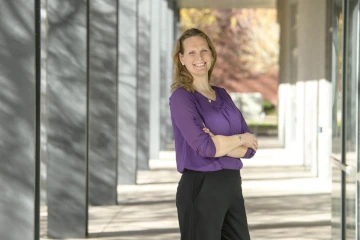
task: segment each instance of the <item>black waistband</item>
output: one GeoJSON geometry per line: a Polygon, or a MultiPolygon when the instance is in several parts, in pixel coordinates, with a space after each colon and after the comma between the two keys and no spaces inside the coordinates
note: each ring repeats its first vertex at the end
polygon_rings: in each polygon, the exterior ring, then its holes
{"type": "Polygon", "coordinates": [[[216,171],[209,171],[205,172],[192,170],[186,169],[185,169],[184,173],[191,172],[196,173],[209,175],[214,176],[220,176],[229,177],[233,176],[238,177],[240,176],[240,170],[227,169],[223,169],[216,171]]]}

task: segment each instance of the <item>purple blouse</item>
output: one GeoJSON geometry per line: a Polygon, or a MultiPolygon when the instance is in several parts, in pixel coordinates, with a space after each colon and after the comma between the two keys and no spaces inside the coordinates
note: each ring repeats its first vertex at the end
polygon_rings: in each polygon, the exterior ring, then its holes
{"type": "MultiPolygon", "coordinates": [[[[215,157],[216,149],[214,143],[209,135],[203,131],[204,125],[215,135],[221,135],[228,136],[250,132],[245,120],[240,112],[225,89],[212,86],[216,94],[216,101],[211,101],[203,95],[196,91],[192,94],[181,88],[176,89],[170,97],[169,102],[171,113],[171,117],[174,135],[176,156],[177,166],[177,170],[182,173],[186,169],[205,172],[210,171],[215,171],[223,169],[232,169],[237,170],[241,169],[243,165],[241,159],[227,156],[215,157]]],[[[250,158],[254,156],[255,151],[249,148],[243,158],[250,158]]]]}

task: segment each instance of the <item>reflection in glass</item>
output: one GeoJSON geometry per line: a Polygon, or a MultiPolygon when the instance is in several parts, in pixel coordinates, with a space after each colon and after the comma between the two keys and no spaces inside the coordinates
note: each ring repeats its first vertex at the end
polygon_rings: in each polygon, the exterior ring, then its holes
{"type": "Polygon", "coordinates": [[[333,163],[332,168],[332,193],[331,197],[332,211],[332,239],[341,239],[341,206],[342,202],[341,193],[341,174],[342,170],[335,164],[333,164],[337,162],[339,164],[341,163],[334,159],[332,159],[333,163]]]}
{"type": "Polygon", "coordinates": [[[333,13],[332,52],[332,66],[333,98],[333,102],[332,111],[333,115],[332,120],[332,149],[333,157],[341,161],[341,142],[342,110],[342,53],[343,45],[342,41],[343,37],[343,21],[342,0],[333,0],[333,13]]]}
{"type": "MultiPolygon", "coordinates": [[[[358,129],[358,114],[359,109],[358,102],[359,60],[359,0],[347,0],[347,14],[346,18],[347,26],[346,44],[347,48],[346,54],[345,83],[345,107],[346,105],[345,114],[345,132],[344,136],[345,146],[345,157],[346,165],[353,168],[356,173],[357,163],[358,129]]],[[[346,196],[345,211],[346,225],[346,239],[356,239],[357,211],[358,206],[356,201],[357,191],[356,193],[357,182],[354,176],[346,175],[346,196]]]]}
{"type": "Polygon", "coordinates": [[[356,196],[356,180],[353,176],[346,174],[346,202],[345,204],[346,210],[345,214],[346,218],[346,239],[356,239],[356,227],[355,229],[356,223],[356,200],[355,202],[356,196]]]}
{"type": "MultiPolygon", "coordinates": [[[[359,214],[360,210],[359,207],[360,209],[360,182],[358,181],[356,182],[357,192],[356,197],[357,205],[357,209],[358,207],[357,211],[359,214]]],[[[360,216],[359,216],[360,214],[356,215],[358,216],[357,218],[357,222],[358,236],[360,236],[360,216]]],[[[358,178],[359,180],[359,177],[358,178]]]]}
{"type": "Polygon", "coordinates": [[[345,104],[346,108],[345,110],[346,116],[345,121],[345,144],[346,164],[351,166],[356,167],[356,162],[357,130],[357,118],[358,114],[357,97],[359,73],[359,34],[358,30],[359,24],[359,13],[358,0],[349,0],[347,7],[347,25],[346,29],[347,34],[346,39],[346,52],[345,85],[345,104]]]}
{"type": "Polygon", "coordinates": [[[331,74],[333,90],[332,91],[333,100],[332,105],[332,162],[333,160],[332,169],[332,239],[342,239],[342,183],[341,179],[342,171],[339,167],[342,161],[341,154],[342,149],[341,145],[342,131],[342,81],[343,45],[343,17],[342,0],[332,0],[333,4],[332,43],[332,70],[331,74]]]}

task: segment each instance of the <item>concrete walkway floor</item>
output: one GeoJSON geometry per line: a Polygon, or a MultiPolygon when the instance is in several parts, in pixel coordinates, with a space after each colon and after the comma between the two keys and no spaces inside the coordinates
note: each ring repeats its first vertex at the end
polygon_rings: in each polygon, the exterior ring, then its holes
{"type": "MultiPolygon", "coordinates": [[[[330,193],[331,183],[312,177],[310,173],[287,153],[284,149],[278,148],[260,149],[254,159],[244,160],[244,167],[241,171],[243,182],[243,191],[248,217],[250,232],[253,240],[331,240],[331,204],[330,193]]],[[[138,185],[122,185],[118,187],[119,205],[115,206],[89,207],[89,235],[87,239],[120,240],[179,240],[179,234],[175,201],[176,188],[180,175],[175,169],[174,152],[162,152],[159,160],[150,160],[151,171],[138,171],[138,185]]],[[[41,239],[46,239],[46,209],[43,208],[41,220],[41,239]]]]}

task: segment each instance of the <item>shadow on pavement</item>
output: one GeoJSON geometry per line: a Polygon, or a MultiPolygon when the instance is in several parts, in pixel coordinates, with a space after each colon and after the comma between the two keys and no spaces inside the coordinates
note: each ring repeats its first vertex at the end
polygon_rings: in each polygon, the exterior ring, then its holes
{"type": "MultiPolygon", "coordinates": [[[[249,227],[252,239],[261,240],[327,240],[331,238],[331,204],[330,191],[331,183],[314,177],[302,166],[292,162],[281,149],[275,151],[264,149],[257,157],[246,163],[241,171],[244,198],[247,211],[249,227]],[[277,156],[271,156],[276,151],[281,161],[272,166],[271,161],[267,162],[268,157],[277,158],[277,156]]],[[[173,153],[166,153],[166,158],[154,160],[151,171],[138,171],[138,185],[118,185],[118,197],[119,205],[115,206],[89,207],[89,235],[87,239],[120,240],[176,240],[180,238],[178,227],[175,199],[177,184],[181,175],[177,172],[174,164],[173,153]]],[[[42,217],[43,223],[46,222],[46,213],[42,217]]],[[[42,228],[42,238],[46,233],[42,228]]]]}

